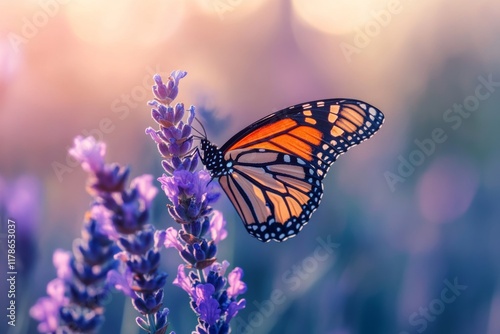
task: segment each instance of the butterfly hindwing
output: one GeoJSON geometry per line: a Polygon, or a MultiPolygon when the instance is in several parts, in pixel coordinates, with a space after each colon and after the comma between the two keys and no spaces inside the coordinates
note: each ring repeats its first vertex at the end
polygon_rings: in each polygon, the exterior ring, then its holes
{"type": "Polygon", "coordinates": [[[264,149],[255,149],[239,152],[235,157],[234,172],[220,177],[219,182],[238,212],[249,233],[262,241],[268,241],[272,239],[283,241],[292,236],[296,235],[308,221],[312,213],[316,210],[323,194],[322,179],[314,166],[300,158],[291,155],[264,149]]]}
{"type": "Polygon", "coordinates": [[[205,164],[211,171],[213,176],[220,177],[220,183],[241,217],[249,233],[263,241],[275,240],[282,241],[297,234],[308,221],[312,213],[318,206],[323,193],[322,181],[333,162],[350,148],[371,137],[381,126],[384,116],[378,109],[362,101],[346,99],[332,99],[305,103],[276,112],[254,123],[234,136],[219,149],[207,147],[210,151],[216,150],[218,154],[204,159],[205,164]]]}

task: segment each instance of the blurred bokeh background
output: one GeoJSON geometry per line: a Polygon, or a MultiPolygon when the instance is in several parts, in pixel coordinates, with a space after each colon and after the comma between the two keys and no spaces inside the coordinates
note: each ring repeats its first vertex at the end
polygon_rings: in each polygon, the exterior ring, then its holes
{"type": "MultiPolygon", "coordinates": [[[[383,110],[387,121],[376,136],[338,159],[326,179],[323,203],[299,236],[281,244],[263,244],[249,236],[226,198],[217,204],[228,220],[229,238],[221,244],[220,257],[245,270],[247,308],[233,322],[233,333],[324,333],[329,334],[500,333],[500,176],[500,23],[500,2],[493,0],[466,1],[356,0],[194,0],[108,1],[86,0],[0,1],[0,135],[1,271],[5,274],[7,217],[17,220],[18,279],[17,326],[10,329],[2,312],[0,333],[36,333],[36,324],[28,315],[28,309],[45,291],[45,284],[56,275],[50,259],[55,248],[71,249],[73,239],[80,235],[81,222],[91,200],[84,188],[86,174],[66,155],[75,135],[93,135],[108,145],[108,160],[130,165],[133,177],[145,173],[161,176],[160,158],[143,129],[153,124],[147,104],[153,73],[167,75],[176,68],[188,71],[177,100],[196,106],[212,141],[221,145],[234,133],[257,119],[292,104],[323,98],[350,97],[364,100],[383,110]],[[279,303],[273,302],[273,293],[280,293],[279,303]],[[317,257],[318,246],[326,256],[317,257]]],[[[170,329],[180,334],[193,331],[196,323],[184,292],[171,284],[180,260],[175,252],[164,251],[164,269],[170,274],[165,301],[170,310],[170,329]]],[[[102,333],[139,334],[130,302],[116,292],[108,306],[102,333]]],[[[165,211],[166,198],[161,192],[155,200],[153,223],[160,229],[174,224],[165,211]]],[[[6,287],[3,275],[0,279],[1,309],[6,310],[6,287]]]]}

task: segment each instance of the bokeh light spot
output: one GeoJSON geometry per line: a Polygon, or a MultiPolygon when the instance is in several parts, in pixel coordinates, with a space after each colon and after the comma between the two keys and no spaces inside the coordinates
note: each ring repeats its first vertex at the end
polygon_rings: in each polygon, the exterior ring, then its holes
{"type": "Polygon", "coordinates": [[[446,157],[447,158],[440,158],[433,163],[421,178],[417,186],[418,201],[419,209],[423,217],[428,221],[434,223],[443,223],[451,221],[460,217],[468,210],[475,195],[478,187],[479,178],[475,169],[464,161],[459,159],[446,157]]]}
{"type": "Polygon", "coordinates": [[[322,0],[311,1],[305,0],[293,0],[293,7],[296,15],[302,19],[306,23],[314,28],[326,33],[333,34],[346,34],[351,32],[355,29],[360,28],[373,19],[373,12],[381,9],[386,5],[386,1],[376,0],[336,0],[338,1],[322,0]]]}
{"type": "Polygon", "coordinates": [[[139,2],[131,0],[104,2],[96,0],[73,1],[64,7],[71,27],[76,36],[88,43],[100,45],[129,44],[133,46],[141,45],[145,46],[154,44],[172,35],[182,21],[185,12],[183,2],[172,0],[157,0],[145,2],[139,2]]]}

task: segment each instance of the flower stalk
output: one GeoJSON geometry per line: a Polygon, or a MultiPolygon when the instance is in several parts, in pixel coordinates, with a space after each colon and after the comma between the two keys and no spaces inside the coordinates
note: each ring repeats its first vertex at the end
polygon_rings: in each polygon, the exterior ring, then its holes
{"type": "Polygon", "coordinates": [[[217,201],[220,191],[205,169],[197,170],[198,160],[197,152],[193,147],[192,124],[195,117],[195,109],[193,105],[186,110],[183,103],[172,104],[179,91],[179,81],[188,74],[183,71],[173,71],[165,84],[159,75],[154,76],[155,84],[153,88],[154,100],[149,102],[152,107],[152,117],[158,125],[158,129],[147,128],[146,131],[157,145],[158,150],[163,159],[162,163],[165,173],[158,179],[163,190],[171,203],[167,207],[172,218],[178,224],[178,228],[168,227],[162,236],[165,247],[176,249],[184,263],[179,266],[175,284],[187,292],[191,300],[191,307],[198,317],[198,324],[194,333],[230,333],[229,321],[245,306],[245,300],[237,298],[246,291],[246,284],[241,281],[244,271],[240,268],[234,269],[226,275],[229,265],[227,261],[217,262],[217,245],[227,237],[226,223],[221,213],[213,209],[211,205],[217,201]],[[187,122],[182,121],[187,110],[187,122]]]}

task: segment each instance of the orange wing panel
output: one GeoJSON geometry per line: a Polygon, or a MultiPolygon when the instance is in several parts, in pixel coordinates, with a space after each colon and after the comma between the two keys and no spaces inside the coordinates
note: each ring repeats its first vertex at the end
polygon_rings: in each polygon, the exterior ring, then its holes
{"type": "Polygon", "coordinates": [[[277,122],[270,124],[264,126],[252,132],[238,141],[233,145],[226,150],[229,151],[237,149],[243,146],[267,137],[280,132],[285,131],[297,125],[297,124],[294,120],[286,118],[277,122]]]}
{"type": "Polygon", "coordinates": [[[318,145],[321,143],[322,137],[322,132],[312,127],[304,126],[300,126],[300,127],[293,129],[290,133],[311,143],[314,145],[318,145]]]}

